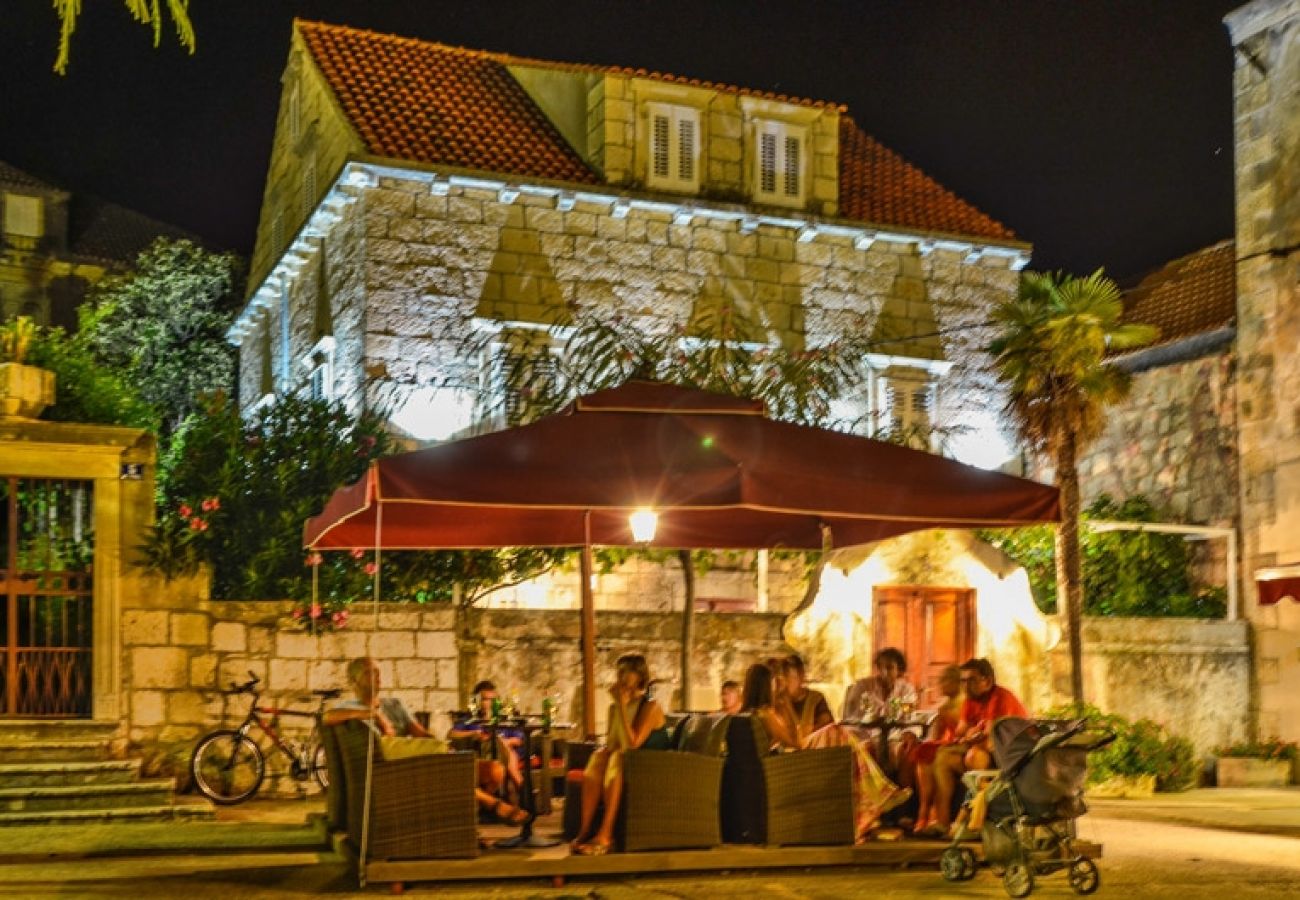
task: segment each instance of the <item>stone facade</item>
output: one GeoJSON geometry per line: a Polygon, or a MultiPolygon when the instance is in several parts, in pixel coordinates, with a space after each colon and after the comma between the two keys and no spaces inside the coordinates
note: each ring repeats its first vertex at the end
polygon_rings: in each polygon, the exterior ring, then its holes
{"type": "MultiPolygon", "coordinates": [[[[1249,627],[1245,621],[1233,622],[1159,618],[1086,618],[1083,623],[1085,695],[1097,707],[1132,719],[1149,718],[1166,727],[1172,733],[1189,738],[1202,758],[1210,755],[1216,747],[1244,739],[1251,729],[1251,653],[1249,627]]],[[[1050,662],[1056,683],[1068,688],[1057,693],[1052,702],[1068,702],[1069,648],[1062,642],[1052,649],[1050,662]]]]}
{"type": "Polygon", "coordinates": [[[1216,526],[1233,525],[1236,513],[1236,398],[1233,356],[1219,354],[1136,372],[1128,400],[1108,412],[1105,429],[1080,462],[1079,471],[1085,505],[1104,492],[1119,499],[1141,494],[1171,514],[1171,521],[1216,526]]]}
{"type": "MultiPolygon", "coordinates": [[[[1226,17],[1235,53],[1234,97],[1236,158],[1236,223],[1238,307],[1237,349],[1239,373],[1237,405],[1241,467],[1240,484],[1243,578],[1248,584],[1258,568],[1300,563],[1300,355],[1295,351],[1300,344],[1300,201],[1300,0],[1256,0],[1226,17]]],[[[1300,740],[1300,604],[1285,600],[1278,606],[1262,608],[1252,601],[1245,605],[1255,630],[1257,660],[1255,685],[1259,733],[1300,740]]]]}

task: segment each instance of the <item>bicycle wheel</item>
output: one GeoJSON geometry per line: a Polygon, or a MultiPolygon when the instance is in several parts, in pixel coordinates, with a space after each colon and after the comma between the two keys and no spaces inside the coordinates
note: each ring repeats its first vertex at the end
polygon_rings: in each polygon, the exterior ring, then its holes
{"type": "Polygon", "coordinates": [[[192,754],[190,768],[195,785],[202,794],[217,804],[231,805],[246,801],[258,791],[265,775],[265,759],[260,749],[252,739],[234,730],[217,730],[202,738],[192,754]]]}
{"type": "Polygon", "coordinates": [[[328,790],[329,782],[326,753],[323,744],[315,744],[310,754],[312,762],[312,775],[323,790],[328,790]]]}

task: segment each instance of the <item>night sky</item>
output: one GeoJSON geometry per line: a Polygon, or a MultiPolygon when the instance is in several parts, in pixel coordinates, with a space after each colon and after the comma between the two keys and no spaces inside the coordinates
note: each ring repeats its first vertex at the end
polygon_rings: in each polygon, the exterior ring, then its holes
{"type": "Polygon", "coordinates": [[[51,73],[58,28],[49,0],[9,0],[0,27],[0,159],[77,190],[90,191],[196,233],[216,245],[247,253],[252,245],[293,16],[541,58],[644,68],[845,103],[863,128],[1035,245],[1033,268],[1086,272],[1100,266],[1124,280],[1232,234],[1231,49],[1222,18],[1236,0],[1075,0],[954,0],[950,2],[784,2],[681,0],[515,2],[420,0],[192,0],[199,51],[187,57],[168,30],[155,52],[149,31],[131,21],[121,0],[86,2],[66,78],[51,73]]]}

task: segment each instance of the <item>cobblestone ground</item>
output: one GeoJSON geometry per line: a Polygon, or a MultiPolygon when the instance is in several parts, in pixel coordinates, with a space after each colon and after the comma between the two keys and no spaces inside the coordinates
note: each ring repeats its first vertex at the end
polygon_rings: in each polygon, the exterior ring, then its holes
{"type": "MultiPolygon", "coordinates": [[[[1227,832],[1165,824],[1092,818],[1081,828],[1083,835],[1106,842],[1100,896],[1135,898],[1267,898],[1300,897],[1300,839],[1227,832]]],[[[725,900],[827,900],[835,898],[1005,898],[1000,882],[985,870],[964,886],[949,885],[930,870],[857,870],[669,876],[583,882],[556,889],[535,881],[457,886],[412,886],[406,896],[501,900],[672,900],[679,898],[717,898],[725,900]]],[[[42,871],[39,881],[0,884],[0,894],[19,897],[110,898],[213,900],[217,898],[386,897],[388,888],[377,885],[360,892],[340,866],[326,865],[298,868],[259,869],[179,877],[151,877],[146,869],[131,874],[126,860],[52,865],[42,871]],[[87,880],[110,872],[129,876],[87,880]]],[[[1033,896],[1048,898],[1074,897],[1062,875],[1041,878],[1033,896]]]]}

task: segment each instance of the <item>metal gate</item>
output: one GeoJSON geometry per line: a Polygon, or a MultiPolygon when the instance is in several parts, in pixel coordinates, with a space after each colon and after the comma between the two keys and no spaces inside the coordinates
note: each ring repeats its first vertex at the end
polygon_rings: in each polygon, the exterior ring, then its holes
{"type": "Polygon", "coordinates": [[[0,545],[3,564],[0,579],[0,717],[55,718],[89,717],[92,713],[91,691],[93,520],[93,482],[80,480],[0,477],[0,545]]]}

